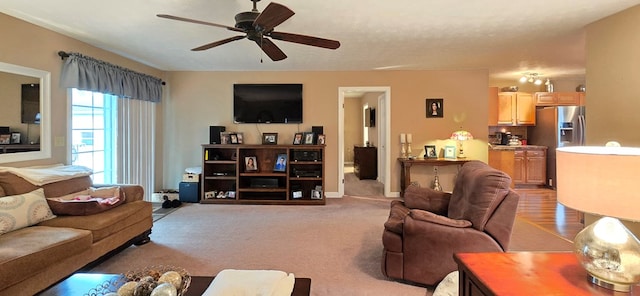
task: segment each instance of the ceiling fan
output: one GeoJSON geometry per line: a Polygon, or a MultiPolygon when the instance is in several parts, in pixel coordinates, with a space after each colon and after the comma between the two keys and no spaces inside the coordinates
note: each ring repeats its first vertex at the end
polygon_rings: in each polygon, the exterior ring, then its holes
{"type": "Polygon", "coordinates": [[[234,41],[246,38],[256,43],[262,50],[268,56],[274,61],[279,61],[287,58],[286,54],[279,48],[268,38],[312,46],[330,49],[336,49],[340,47],[339,41],[304,35],[274,31],[274,28],[288,19],[296,13],[283,5],[272,2],[261,12],[257,11],[256,3],[262,0],[249,0],[253,2],[253,8],[251,11],[238,13],[235,17],[236,23],[234,27],[181,17],[164,14],[158,14],[157,16],[163,18],[217,27],[225,28],[232,31],[244,33],[244,35],[240,35],[209,43],[192,49],[192,51],[202,51],[234,41]]]}

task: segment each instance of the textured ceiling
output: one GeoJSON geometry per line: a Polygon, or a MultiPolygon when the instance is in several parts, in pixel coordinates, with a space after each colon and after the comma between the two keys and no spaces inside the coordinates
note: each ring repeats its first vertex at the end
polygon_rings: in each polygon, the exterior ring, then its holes
{"type": "MultiPolygon", "coordinates": [[[[546,77],[557,78],[584,77],[585,47],[584,26],[621,10],[640,4],[640,0],[543,0],[533,1],[511,0],[378,0],[365,1],[345,0],[275,0],[297,13],[274,30],[316,36],[341,41],[341,48],[330,50],[280,41],[273,41],[289,56],[284,61],[273,62],[251,41],[244,39],[201,52],[192,52],[191,48],[237,35],[237,33],[221,28],[158,18],[155,14],[168,14],[231,26],[235,25],[234,16],[239,12],[252,10],[251,0],[120,0],[98,1],[76,0],[1,0],[0,12],[31,22],[107,50],[163,70],[230,71],[399,70],[487,69],[493,79],[516,79],[524,72],[537,72],[546,77]]],[[[271,1],[258,1],[258,10],[262,11],[271,1]]]]}

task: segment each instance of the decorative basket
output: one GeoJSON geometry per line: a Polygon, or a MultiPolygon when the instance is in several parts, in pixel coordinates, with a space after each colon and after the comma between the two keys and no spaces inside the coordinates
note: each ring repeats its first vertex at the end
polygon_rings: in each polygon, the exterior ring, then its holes
{"type": "Polygon", "coordinates": [[[169,271],[176,271],[181,275],[182,279],[181,287],[177,291],[177,296],[184,296],[191,282],[191,276],[187,271],[180,267],[157,265],[159,266],[149,266],[139,270],[129,271],[117,278],[103,283],[92,289],[83,296],[103,296],[110,293],[115,292],[126,283],[132,281],[138,281],[144,277],[149,276],[153,277],[157,281],[161,275],[169,271]]]}

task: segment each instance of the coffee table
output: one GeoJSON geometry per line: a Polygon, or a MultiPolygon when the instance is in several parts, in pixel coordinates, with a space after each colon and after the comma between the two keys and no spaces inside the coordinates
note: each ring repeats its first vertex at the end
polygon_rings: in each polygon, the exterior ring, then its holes
{"type": "MultiPolygon", "coordinates": [[[[39,294],[43,296],[66,295],[83,295],[93,288],[95,288],[99,285],[108,281],[115,280],[121,276],[123,276],[119,274],[83,273],[76,273],[39,294]]],[[[190,285],[185,296],[201,296],[215,277],[211,276],[192,276],[190,285]]],[[[310,292],[311,278],[295,278],[295,283],[291,296],[309,296],[310,292]]]]}

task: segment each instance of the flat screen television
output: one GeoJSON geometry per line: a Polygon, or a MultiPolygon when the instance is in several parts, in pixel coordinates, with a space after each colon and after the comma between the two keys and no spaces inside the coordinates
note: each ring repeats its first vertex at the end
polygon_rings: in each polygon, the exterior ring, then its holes
{"type": "Polygon", "coordinates": [[[234,123],[302,123],[303,106],[302,93],[302,84],[234,84],[233,94],[234,96],[234,123]]]}

